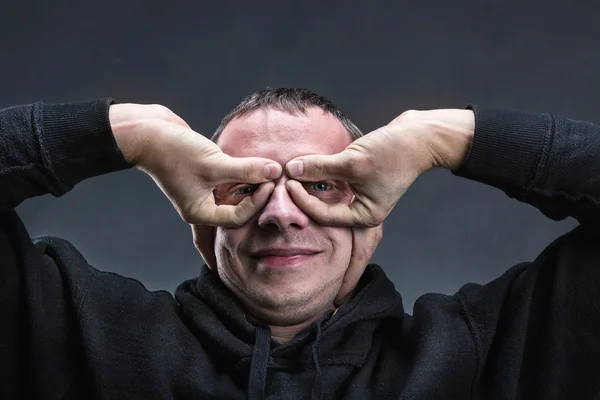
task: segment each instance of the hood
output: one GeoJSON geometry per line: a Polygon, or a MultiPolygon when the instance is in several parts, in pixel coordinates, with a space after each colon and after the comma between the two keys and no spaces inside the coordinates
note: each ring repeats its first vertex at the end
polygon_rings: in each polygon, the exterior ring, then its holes
{"type": "Polygon", "coordinates": [[[361,367],[371,347],[373,332],[385,319],[400,319],[405,316],[401,296],[379,265],[371,264],[365,269],[352,300],[335,311],[330,311],[283,345],[272,341],[268,326],[251,324],[246,318],[241,304],[228,288],[222,283],[218,275],[204,265],[198,278],[185,281],[176,288],[175,297],[181,307],[181,318],[191,331],[211,348],[218,349],[218,359],[227,365],[235,365],[237,369],[249,368],[249,398],[263,398],[267,369],[315,369],[315,386],[313,398],[318,389],[320,366],[330,364],[342,364],[357,367],[361,367]]]}

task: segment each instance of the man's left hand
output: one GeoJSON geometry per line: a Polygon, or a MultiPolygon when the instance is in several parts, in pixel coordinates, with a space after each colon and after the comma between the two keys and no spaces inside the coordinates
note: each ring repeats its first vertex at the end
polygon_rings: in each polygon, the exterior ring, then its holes
{"type": "Polygon", "coordinates": [[[341,287],[334,301],[335,306],[338,307],[344,304],[353,296],[356,286],[362,275],[381,239],[383,234],[383,224],[372,228],[352,228],[353,241],[352,252],[350,262],[343,279],[341,287]]]}
{"type": "Polygon", "coordinates": [[[421,173],[437,167],[456,169],[464,162],[471,148],[475,122],[472,110],[443,109],[427,111],[407,111],[388,124],[354,141],[343,152],[332,155],[313,155],[297,157],[286,164],[286,171],[289,176],[298,180],[316,182],[326,180],[337,180],[349,183],[356,197],[351,204],[326,204],[316,197],[309,195],[301,184],[295,180],[288,181],[286,185],[294,201],[307,215],[322,225],[348,226],[353,228],[354,243],[353,252],[348,270],[336,302],[342,301],[353,289],[370,259],[381,237],[381,224],[401,197],[421,173]]]}
{"type": "Polygon", "coordinates": [[[469,152],[474,129],[474,116],[471,110],[446,109],[427,111],[407,111],[388,124],[352,142],[343,152],[332,155],[310,155],[298,157],[289,161],[286,165],[286,172],[290,177],[302,181],[318,182],[324,180],[336,180],[346,182],[351,185],[355,198],[351,204],[327,204],[316,197],[309,195],[297,180],[289,180],[286,185],[296,204],[313,219],[323,225],[362,227],[374,227],[380,225],[400,198],[421,173],[437,167],[454,169],[460,166],[469,152]]]}

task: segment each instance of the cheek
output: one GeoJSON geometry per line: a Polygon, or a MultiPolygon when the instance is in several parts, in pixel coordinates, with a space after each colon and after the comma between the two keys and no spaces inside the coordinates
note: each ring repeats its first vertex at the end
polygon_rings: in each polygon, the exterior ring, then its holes
{"type": "Polygon", "coordinates": [[[217,226],[215,235],[214,250],[216,256],[219,264],[221,264],[232,258],[237,258],[237,249],[244,236],[244,227],[235,229],[228,229],[217,226]]]}
{"type": "Polygon", "coordinates": [[[353,240],[351,229],[347,228],[324,227],[325,232],[329,238],[333,246],[332,259],[333,265],[340,265],[340,268],[346,269],[349,263],[352,252],[353,240]]]}

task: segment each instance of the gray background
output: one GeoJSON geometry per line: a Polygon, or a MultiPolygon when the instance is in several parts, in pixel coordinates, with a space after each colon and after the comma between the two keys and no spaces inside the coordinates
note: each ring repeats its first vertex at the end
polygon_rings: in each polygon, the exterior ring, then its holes
{"type": "MultiPolygon", "coordinates": [[[[197,131],[210,135],[223,115],[245,95],[267,86],[308,87],[332,99],[366,131],[381,126],[408,108],[462,107],[471,102],[487,106],[550,112],[599,122],[597,95],[600,91],[599,2],[564,2],[560,7],[545,2],[469,1],[457,2],[343,1],[263,2],[191,1],[187,2],[144,1],[58,2],[2,2],[0,9],[0,107],[37,101],[69,101],[111,96],[122,102],[161,103],[175,110],[197,131]]],[[[509,199],[501,191],[439,171],[424,174],[400,201],[386,222],[386,234],[374,257],[394,280],[410,312],[416,298],[426,292],[454,293],[465,282],[488,282],[519,261],[531,260],[553,239],[575,226],[574,220],[552,222],[532,207],[509,199]]],[[[54,234],[71,240],[96,267],[140,279],[149,288],[173,291],[179,281],[196,275],[202,261],[192,244],[190,230],[150,178],[135,169],[86,180],[60,199],[47,196],[26,201],[17,209],[32,234],[54,234]]]]}

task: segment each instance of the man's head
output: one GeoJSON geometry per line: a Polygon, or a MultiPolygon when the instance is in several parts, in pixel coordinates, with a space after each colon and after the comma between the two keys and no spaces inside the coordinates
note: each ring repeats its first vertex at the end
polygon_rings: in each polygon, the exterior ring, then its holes
{"type": "MultiPolygon", "coordinates": [[[[321,314],[332,306],[349,263],[352,249],[352,231],[348,228],[319,226],[296,206],[286,189],[285,182],[289,179],[285,174],[278,181],[265,207],[245,225],[239,228],[216,228],[214,247],[217,263],[216,268],[222,281],[237,295],[254,317],[273,325],[295,325],[321,314]]],[[[298,156],[312,154],[334,154],[342,151],[355,139],[363,134],[331,101],[310,91],[302,89],[267,89],[248,96],[223,119],[213,138],[225,154],[236,157],[256,156],[272,159],[284,166],[290,160],[298,156]]],[[[304,183],[306,190],[327,203],[350,203],[354,194],[345,182],[325,181],[316,183],[304,183]]],[[[236,204],[255,190],[257,186],[242,184],[226,184],[215,188],[216,204],[236,204]]]]}

